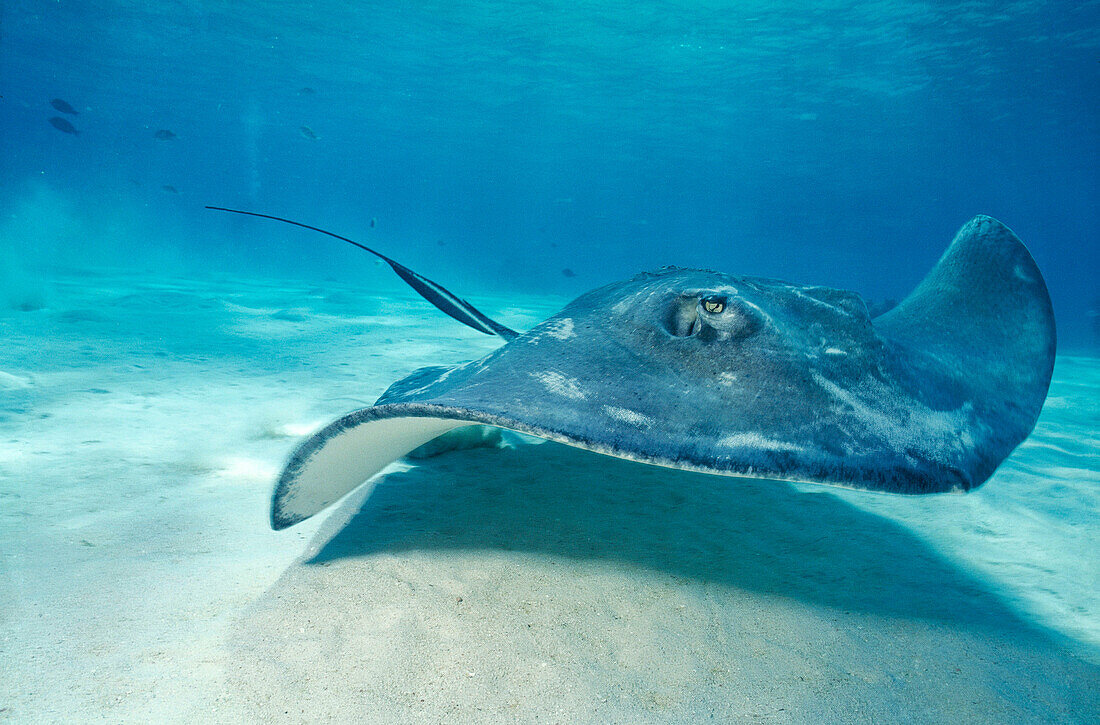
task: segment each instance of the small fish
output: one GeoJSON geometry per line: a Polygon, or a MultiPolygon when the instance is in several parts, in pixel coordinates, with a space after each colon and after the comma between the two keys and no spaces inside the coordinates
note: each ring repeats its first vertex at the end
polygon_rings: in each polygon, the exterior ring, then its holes
{"type": "Polygon", "coordinates": [[[165,191],[170,193],[177,194],[179,193],[175,187],[171,185],[164,185],[160,188],[165,191]]]}
{"type": "Polygon", "coordinates": [[[62,99],[58,98],[55,98],[50,101],[50,105],[56,110],[60,112],[72,115],[79,115],[78,113],[69,103],[62,99]]]}
{"type": "Polygon", "coordinates": [[[154,135],[156,139],[165,141],[172,140],[178,138],[176,134],[170,130],[165,129],[161,129],[156,131],[154,135]]]}
{"type": "Polygon", "coordinates": [[[302,126],[298,128],[300,133],[304,138],[311,140],[317,140],[319,138],[311,128],[307,126],[302,126]]]}
{"type": "Polygon", "coordinates": [[[373,228],[376,226],[376,222],[377,222],[376,218],[372,218],[370,221],[370,227],[373,228]]]}
{"type": "Polygon", "coordinates": [[[576,277],[576,273],[569,268],[565,268],[561,270],[564,277],[571,278],[576,277]]]}
{"type": "Polygon", "coordinates": [[[53,127],[62,132],[73,135],[78,135],[79,131],[68,121],[60,117],[50,117],[49,122],[53,127]]]}
{"type": "Polygon", "coordinates": [[[445,246],[445,241],[444,239],[441,239],[437,240],[437,245],[441,247],[444,246],[445,246]]]}
{"type": "Polygon", "coordinates": [[[301,95],[313,95],[316,93],[315,90],[310,87],[303,87],[297,92],[301,95]]]}

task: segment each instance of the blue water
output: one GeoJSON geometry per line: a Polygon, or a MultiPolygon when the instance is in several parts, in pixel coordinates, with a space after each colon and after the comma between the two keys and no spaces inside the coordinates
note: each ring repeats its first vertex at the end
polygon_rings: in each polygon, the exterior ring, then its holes
{"type": "Polygon", "coordinates": [[[1100,715],[1100,284],[1100,3],[734,2],[38,2],[6,0],[0,6],[0,640],[0,721],[391,721],[746,722],[1095,722],[1100,715]],[[478,358],[500,345],[437,313],[368,254],[301,229],[203,209],[211,204],[288,217],[358,239],[461,294],[504,323],[525,331],[585,290],[668,264],[854,289],[876,303],[904,298],[971,216],[990,213],[1012,228],[1030,248],[1049,286],[1058,326],[1059,360],[1038,427],[982,488],[965,496],[900,497],[670,472],[531,441],[398,467],[334,511],[277,534],[266,528],[271,484],[296,442],[335,416],[368,403],[415,368],[478,358]]]}
{"type": "Polygon", "coordinates": [[[646,268],[676,264],[853,288],[875,299],[901,298],[926,271],[961,224],[978,212],[997,216],[1027,242],[1051,286],[1063,349],[1094,347],[1100,261],[1100,116],[1100,11],[1094,3],[833,3],[810,10],[801,3],[338,3],[45,3],[10,1],[3,8],[2,96],[4,246],[35,263],[175,262],[187,269],[316,274],[369,281],[365,259],[286,230],[210,216],[203,204],[247,207],[315,223],[376,244],[423,273],[466,291],[579,292],[646,268]],[[31,251],[12,237],[68,213],[90,234],[45,234],[31,251]],[[48,124],[55,96],[74,105],[79,136],[65,135],[48,124]],[[158,129],[172,130],[178,139],[157,141],[158,129]]]}

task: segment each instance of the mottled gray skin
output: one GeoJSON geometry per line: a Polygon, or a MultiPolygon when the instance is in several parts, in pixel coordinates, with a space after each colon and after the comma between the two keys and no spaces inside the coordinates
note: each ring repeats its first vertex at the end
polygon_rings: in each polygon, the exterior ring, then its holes
{"type": "Polygon", "coordinates": [[[1032,430],[1046,394],[1054,362],[1055,332],[1048,293],[1033,259],[1012,232],[990,217],[977,217],[965,226],[927,279],[896,308],[872,321],[861,297],[853,292],[698,270],[667,268],[596,289],[573,301],[561,312],[482,359],[459,366],[423,368],[391,386],[373,407],[348,415],[301,447],[282,478],[291,485],[295,470],[331,435],[372,419],[396,417],[451,418],[502,426],[627,459],[704,472],[818,482],[874,490],[913,494],[972,489],[985,481],[999,464],[1032,430]]]}

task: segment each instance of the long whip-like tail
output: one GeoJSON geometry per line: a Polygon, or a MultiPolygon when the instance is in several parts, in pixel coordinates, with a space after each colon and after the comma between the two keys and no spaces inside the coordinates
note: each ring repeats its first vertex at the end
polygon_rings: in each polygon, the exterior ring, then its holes
{"type": "Polygon", "coordinates": [[[493,320],[482,313],[465,300],[452,293],[441,285],[421,275],[379,252],[351,239],[317,227],[280,217],[254,212],[207,205],[208,209],[274,220],[310,230],[344,241],[378,257],[390,266],[396,274],[424,298],[438,309],[458,321],[482,333],[498,335],[507,341],[517,337],[519,333],[493,320]]]}

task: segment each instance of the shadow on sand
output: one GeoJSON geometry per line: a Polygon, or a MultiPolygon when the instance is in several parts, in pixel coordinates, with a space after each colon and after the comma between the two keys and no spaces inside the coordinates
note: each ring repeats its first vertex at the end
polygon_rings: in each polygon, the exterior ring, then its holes
{"type": "MultiPolygon", "coordinates": [[[[509,449],[464,451],[441,456],[381,480],[344,527],[333,525],[318,532],[316,554],[307,565],[378,553],[437,549],[514,550],[575,559],[612,560],[681,577],[798,600],[839,610],[954,622],[1039,634],[975,579],[957,570],[904,528],[855,508],[826,493],[804,493],[783,482],[718,477],[657,468],[601,456],[550,442],[509,449]]],[[[942,505],[950,507],[957,498],[945,495],[942,505]]]]}
{"type": "Polygon", "coordinates": [[[1100,669],[1072,652],[1072,644],[1023,620],[978,580],[961,572],[904,529],[825,494],[803,493],[788,484],[690,474],[635,464],[549,443],[508,449],[453,452],[387,477],[347,501],[317,532],[308,559],[292,567],[249,609],[232,638],[236,662],[227,686],[251,705],[243,720],[272,712],[309,712],[309,719],[451,722],[695,722],[715,718],[725,722],[1092,722],[1099,709],[1100,669]]]}

